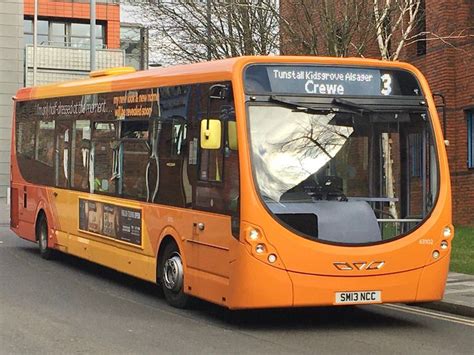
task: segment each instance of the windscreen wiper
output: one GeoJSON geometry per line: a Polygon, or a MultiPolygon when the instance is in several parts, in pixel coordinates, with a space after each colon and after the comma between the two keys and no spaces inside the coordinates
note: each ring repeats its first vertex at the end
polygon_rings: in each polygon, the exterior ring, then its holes
{"type": "Polygon", "coordinates": [[[346,109],[351,109],[353,112],[361,114],[364,112],[373,112],[373,110],[365,106],[345,99],[339,98],[334,98],[331,103],[332,105],[346,109]]]}
{"type": "Polygon", "coordinates": [[[337,112],[353,113],[361,116],[364,111],[371,111],[365,107],[362,107],[357,104],[343,99],[339,99],[335,98],[331,102],[323,103],[319,103],[316,105],[323,105],[323,107],[319,106],[315,107],[306,103],[301,103],[277,96],[270,96],[270,101],[281,103],[285,105],[290,106],[297,109],[305,112],[314,113],[326,113],[335,112],[334,107],[338,108],[337,112]]]}
{"type": "Polygon", "coordinates": [[[392,112],[396,113],[413,111],[417,111],[422,112],[426,106],[426,102],[418,99],[395,99],[391,98],[385,99],[378,99],[372,100],[369,106],[351,101],[341,98],[334,98],[331,103],[334,106],[340,107],[344,109],[350,109],[356,111],[360,114],[367,113],[392,112]]]}
{"type": "Polygon", "coordinates": [[[319,113],[327,111],[329,110],[327,110],[319,108],[316,108],[305,103],[300,103],[290,100],[276,96],[270,96],[269,100],[275,102],[290,106],[298,110],[310,113],[319,113]]]}

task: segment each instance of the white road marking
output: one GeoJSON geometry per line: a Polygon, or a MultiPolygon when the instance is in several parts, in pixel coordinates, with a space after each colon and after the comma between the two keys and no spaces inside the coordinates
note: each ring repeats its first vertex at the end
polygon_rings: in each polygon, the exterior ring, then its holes
{"type": "Polygon", "coordinates": [[[474,321],[466,318],[449,315],[429,310],[424,310],[417,308],[409,306],[405,306],[396,304],[385,304],[383,305],[376,305],[380,307],[398,310],[403,312],[421,315],[436,319],[443,320],[455,323],[466,325],[474,328],[474,321]]]}
{"type": "Polygon", "coordinates": [[[470,288],[465,288],[457,290],[445,290],[445,294],[452,294],[468,292],[474,292],[474,287],[468,287],[470,288]]]}

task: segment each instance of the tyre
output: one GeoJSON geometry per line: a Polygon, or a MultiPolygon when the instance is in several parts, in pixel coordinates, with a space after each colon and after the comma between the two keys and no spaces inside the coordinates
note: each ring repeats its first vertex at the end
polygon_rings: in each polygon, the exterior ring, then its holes
{"type": "Polygon", "coordinates": [[[178,308],[184,308],[188,305],[190,297],[184,293],[184,271],[182,259],[177,246],[175,243],[168,243],[165,247],[159,262],[159,276],[164,295],[168,303],[172,306],[178,308]]]}
{"type": "Polygon", "coordinates": [[[48,247],[48,225],[46,216],[43,214],[41,214],[38,220],[36,230],[39,249],[41,257],[45,259],[51,259],[53,256],[53,250],[48,247]]]}

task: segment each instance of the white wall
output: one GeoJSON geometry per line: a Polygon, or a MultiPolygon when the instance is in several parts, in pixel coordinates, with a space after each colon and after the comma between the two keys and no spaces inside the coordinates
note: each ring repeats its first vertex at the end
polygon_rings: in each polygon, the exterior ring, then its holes
{"type": "Polygon", "coordinates": [[[7,203],[7,193],[9,185],[10,144],[12,113],[12,97],[22,85],[23,79],[23,0],[1,0],[0,5],[0,224],[9,223],[9,209],[7,203]]]}

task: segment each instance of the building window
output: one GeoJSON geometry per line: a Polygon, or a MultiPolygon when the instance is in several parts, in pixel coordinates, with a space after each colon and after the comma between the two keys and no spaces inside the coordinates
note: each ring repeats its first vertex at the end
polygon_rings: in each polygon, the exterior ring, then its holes
{"type": "Polygon", "coordinates": [[[125,63],[127,66],[131,66],[138,70],[143,70],[147,66],[146,61],[146,47],[145,43],[147,39],[147,32],[145,28],[128,26],[122,26],[120,30],[120,37],[121,47],[125,52],[125,63]]]}
{"type": "MultiPolygon", "coordinates": [[[[37,29],[37,43],[40,45],[48,45],[49,40],[48,39],[48,21],[42,20],[38,20],[37,29]]],[[[29,19],[24,19],[24,33],[25,45],[29,44],[33,44],[33,20],[29,19]]]]}
{"type": "MultiPolygon", "coordinates": [[[[38,32],[37,41],[38,45],[48,46],[63,46],[81,48],[90,48],[90,24],[86,23],[79,23],[59,21],[38,20],[37,30],[38,32]]],[[[28,18],[24,20],[24,35],[25,45],[33,44],[33,20],[28,18]]],[[[105,48],[105,26],[102,24],[96,24],[96,44],[97,48],[105,48]]]]}
{"type": "MultiPolygon", "coordinates": [[[[70,23],[70,32],[69,41],[72,47],[84,47],[88,48],[90,45],[90,24],[84,23],[70,23]]],[[[104,48],[104,26],[96,23],[96,48],[104,48]]]]}
{"type": "Polygon", "coordinates": [[[416,23],[415,25],[417,30],[418,36],[417,34],[416,50],[417,56],[421,56],[426,54],[427,48],[426,25],[426,17],[425,4],[425,0],[420,0],[420,5],[418,13],[416,19],[416,23]]]}
{"type": "Polygon", "coordinates": [[[468,148],[468,152],[467,157],[468,155],[468,168],[474,168],[474,110],[469,110],[471,111],[467,111],[467,136],[468,148]]]}
{"type": "Polygon", "coordinates": [[[55,46],[66,46],[68,42],[67,29],[67,24],[63,22],[50,22],[49,25],[49,44],[55,46]]]}

